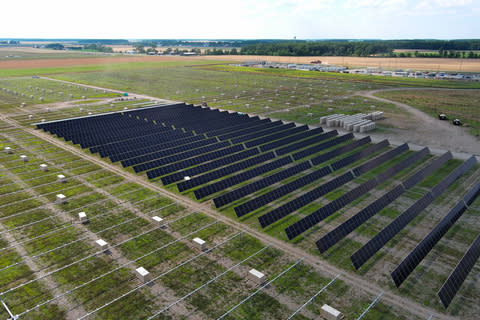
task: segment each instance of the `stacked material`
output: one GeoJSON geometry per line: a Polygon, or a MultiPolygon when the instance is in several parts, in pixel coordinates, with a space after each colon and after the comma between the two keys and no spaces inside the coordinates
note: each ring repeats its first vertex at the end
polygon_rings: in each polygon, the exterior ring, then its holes
{"type": "Polygon", "coordinates": [[[320,117],[320,124],[325,124],[329,127],[340,127],[344,129],[349,131],[360,132],[366,132],[375,129],[376,126],[374,120],[378,120],[383,118],[383,112],[379,111],[375,111],[375,112],[367,114],[362,113],[351,115],[339,114],[335,114],[327,116],[320,117]]]}

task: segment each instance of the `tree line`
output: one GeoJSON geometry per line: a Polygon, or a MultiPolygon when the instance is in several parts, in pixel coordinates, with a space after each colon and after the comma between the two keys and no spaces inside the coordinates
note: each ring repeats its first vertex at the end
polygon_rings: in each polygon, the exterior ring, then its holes
{"type": "Polygon", "coordinates": [[[405,57],[433,57],[456,58],[480,58],[480,53],[474,52],[474,50],[480,50],[480,40],[453,40],[449,41],[435,40],[382,40],[360,41],[335,40],[321,41],[301,41],[249,40],[240,44],[240,50],[234,49],[219,49],[206,50],[205,54],[217,55],[228,54],[253,55],[284,56],[362,56],[405,57]],[[414,52],[394,52],[395,49],[404,49],[417,50],[414,52]],[[419,50],[435,50],[438,52],[422,52],[419,50]]]}

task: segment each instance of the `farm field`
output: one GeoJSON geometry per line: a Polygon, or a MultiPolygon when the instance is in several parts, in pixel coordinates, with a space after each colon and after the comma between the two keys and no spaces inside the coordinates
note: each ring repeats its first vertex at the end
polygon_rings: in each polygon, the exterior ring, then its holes
{"type": "MultiPolygon", "coordinates": [[[[349,66],[349,68],[362,67],[379,67],[385,69],[409,69],[423,71],[445,71],[468,72],[480,72],[480,61],[473,59],[428,58],[404,58],[370,57],[353,57],[331,56],[303,57],[262,56],[255,56],[241,55],[242,61],[267,61],[291,63],[309,63],[318,60],[328,64],[349,66]]],[[[208,56],[208,59],[239,60],[239,56],[232,55],[226,56],[208,56]]]]}
{"type": "MultiPolygon", "coordinates": [[[[464,160],[444,158],[444,151],[424,150],[383,141],[416,124],[410,113],[394,102],[404,102],[436,117],[436,105],[446,105],[442,111],[475,120],[476,91],[434,90],[381,91],[403,86],[384,81],[317,73],[307,78],[291,72],[274,73],[217,65],[221,61],[195,60],[103,62],[107,64],[47,66],[4,73],[0,82],[0,148],[13,147],[14,154],[3,152],[0,156],[0,253],[0,296],[20,318],[106,318],[121,314],[133,319],[218,319],[316,319],[324,302],[338,308],[350,319],[356,319],[383,290],[384,294],[363,319],[428,319],[474,319],[479,312],[478,262],[447,310],[440,303],[436,293],[480,232],[478,196],[398,289],[393,283],[391,272],[480,180],[480,166],[464,160]],[[352,255],[423,197],[452,175],[456,178],[388,242],[357,269],[352,264],[352,255]],[[318,242],[378,199],[436,163],[440,163],[428,175],[320,254],[318,242]],[[353,114],[383,110],[385,117],[372,133],[351,135],[334,127],[319,129],[319,117],[333,113],[353,114]],[[32,129],[36,123],[102,114],[115,111],[115,119],[77,136],[32,129]],[[369,188],[321,220],[291,238],[285,230],[354,193],[361,188],[369,188]],[[162,99],[208,105],[212,119],[204,121],[198,108],[172,110],[162,99]],[[251,267],[264,272],[270,282],[266,288],[245,279],[251,267]],[[218,207],[215,200],[255,183],[253,191],[218,207]],[[141,265],[150,271],[155,281],[145,285],[134,272],[141,265]],[[99,150],[89,150],[79,142],[90,136],[100,140],[99,150]],[[181,143],[167,135],[153,139],[146,137],[159,129],[186,140],[181,143]],[[264,186],[259,182],[288,170],[293,173],[264,186]],[[368,184],[393,167],[400,169],[372,187],[368,184]],[[207,241],[207,251],[201,251],[191,243],[195,236],[207,241]],[[281,217],[262,226],[259,218],[274,213],[281,217]],[[100,238],[107,241],[110,251],[100,250],[94,242],[100,238]],[[353,178],[331,188],[331,182],[351,173],[353,178]],[[115,136],[129,147],[116,152],[115,136]],[[68,203],[55,203],[57,193],[66,194],[68,203]],[[85,211],[90,222],[80,223],[78,212],[85,211]],[[361,95],[379,90],[374,94],[391,102],[361,95]],[[464,164],[470,164],[463,174],[454,174],[464,164]],[[295,315],[296,310],[316,294],[315,298],[295,315]],[[364,172],[355,171],[368,162],[372,165],[364,172]],[[230,117],[246,120],[225,125],[230,117]],[[57,180],[57,173],[67,176],[65,184],[57,180]],[[31,79],[37,72],[50,78],[31,79]],[[154,215],[164,218],[161,225],[152,219],[154,215]],[[332,168],[330,173],[318,175],[325,167],[332,168]],[[119,92],[130,92],[129,98],[119,97],[119,92]],[[22,162],[19,155],[28,155],[29,162],[22,162]],[[291,169],[305,163],[310,164],[300,170],[291,169]],[[327,192],[317,193],[322,186],[329,186],[327,192]],[[48,172],[40,169],[42,163],[48,164],[48,172]],[[249,209],[239,218],[240,207],[249,209]],[[188,121],[195,110],[200,116],[188,121]],[[308,199],[299,206],[295,199],[308,199]],[[165,183],[170,174],[177,178],[165,183]],[[8,77],[17,73],[28,77],[8,77]],[[158,175],[148,175],[161,167],[158,175]],[[220,162],[232,154],[231,161],[220,162]],[[37,93],[46,94],[40,101],[37,93]]],[[[470,134],[479,133],[475,121],[470,134]]],[[[83,119],[107,119],[98,116],[83,119]]]]}

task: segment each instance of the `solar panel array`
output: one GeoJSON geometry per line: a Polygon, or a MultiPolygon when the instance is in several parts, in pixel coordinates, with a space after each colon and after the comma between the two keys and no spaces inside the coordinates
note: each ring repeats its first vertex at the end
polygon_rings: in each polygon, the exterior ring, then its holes
{"type": "Polygon", "coordinates": [[[417,201],[385,228],[363,246],[351,256],[352,263],[356,269],[360,268],[365,262],[379,250],[399,232],[410,222],[422,212],[427,206],[433,202],[434,198],[430,192],[427,192],[422,198],[417,201]]]}
{"type": "Polygon", "coordinates": [[[317,153],[324,150],[337,145],[346,141],[353,139],[353,134],[350,133],[333,139],[306,149],[295,153],[293,155],[294,160],[298,160],[317,153]]]}
{"type": "Polygon", "coordinates": [[[465,254],[449,276],[437,294],[445,308],[448,307],[463,283],[473,268],[480,256],[480,235],[478,235],[465,254]]]}
{"type": "Polygon", "coordinates": [[[267,152],[259,155],[236,163],[229,166],[218,169],[204,174],[190,180],[185,181],[177,184],[178,190],[181,192],[195,187],[225,176],[255,165],[273,159],[275,156],[273,152],[267,152]]]}
{"type": "MultiPolygon", "coordinates": [[[[326,251],[349,234],[383,209],[403,194],[405,190],[403,185],[399,184],[391,190],[386,193],[373,202],[320,239],[316,243],[319,250],[322,253],[326,251]]],[[[377,175],[377,181],[380,183],[384,181],[387,177],[391,177],[402,170],[403,170],[424,158],[429,152],[428,148],[425,148],[418,152],[417,152],[401,162],[397,163],[396,165],[377,175]]]]}
{"type": "Polygon", "coordinates": [[[331,173],[333,171],[327,166],[308,174],[289,183],[269,192],[251,200],[244,203],[234,208],[237,217],[241,217],[255,210],[300,188],[320,179],[321,178],[331,173]]]}
{"type": "Polygon", "coordinates": [[[372,154],[377,152],[388,146],[389,144],[388,140],[385,139],[379,143],[370,146],[358,152],[335,162],[331,165],[334,170],[338,170],[348,165],[360,160],[365,157],[372,154]]]}
{"type": "Polygon", "coordinates": [[[262,152],[270,151],[271,150],[303,139],[314,136],[318,134],[323,133],[323,129],[320,127],[318,128],[317,128],[296,134],[289,137],[265,144],[262,146],[260,148],[262,152]]]}
{"type": "Polygon", "coordinates": [[[440,157],[436,159],[428,166],[422,169],[413,175],[403,183],[406,189],[410,189],[418,183],[430,175],[439,168],[447,161],[451,159],[452,159],[452,155],[450,151],[449,151],[445,153],[440,157]]]}
{"type": "Polygon", "coordinates": [[[353,180],[355,171],[359,175],[373,169],[403,152],[407,150],[409,145],[405,144],[385,153],[361,166],[360,170],[355,169],[326,183],[283,205],[259,217],[259,222],[263,228],[275,222],[293,212],[310,203],[324,195],[334,190],[352,180],[353,180]]]}
{"type": "Polygon", "coordinates": [[[241,198],[247,195],[255,192],[280,181],[286,179],[295,175],[312,167],[309,161],[305,161],[274,174],[266,177],[257,181],[251,183],[233,191],[225,194],[214,199],[214,203],[217,208],[221,207],[225,205],[241,198]]]}
{"type": "Polygon", "coordinates": [[[466,209],[465,203],[461,200],[455,207],[453,207],[447,215],[440,222],[416,247],[392,272],[391,276],[396,286],[399,287],[410,274],[433,248],[437,243],[450,228],[460,217],[466,209]]]}
{"type": "Polygon", "coordinates": [[[391,274],[393,280],[397,287],[399,287],[411,273],[441,239],[463,214],[466,211],[468,203],[472,203],[479,194],[480,188],[480,182],[478,182],[465,196],[462,200],[461,199],[436,226],[415,248],[395,269],[391,274]]]}
{"type": "MultiPolygon", "coordinates": [[[[337,131],[324,132],[322,128],[309,129],[306,125],[298,126],[288,123],[184,104],[167,105],[83,118],[37,124],[37,127],[109,159],[137,172],[145,172],[149,179],[159,179],[165,186],[174,183],[180,192],[191,191],[198,200],[217,194],[212,200],[217,208],[234,203],[231,207],[240,218],[258,209],[273,206],[257,218],[262,228],[270,226],[340,187],[353,182],[355,187],[284,229],[288,239],[293,239],[364,196],[370,191],[402,171],[417,164],[429,154],[428,147],[416,152],[358,185],[355,179],[405,153],[409,148],[407,143],[383,152],[389,145],[388,139],[372,145],[370,136],[355,141],[353,133],[339,136],[337,131]],[[381,151],[377,156],[324,182],[323,178],[381,151]],[[277,200],[293,194],[295,195],[280,204],[277,200]],[[274,185],[274,190],[263,190],[274,185]],[[247,197],[258,192],[257,196],[247,197]],[[304,187],[307,191],[299,192],[304,187]]],[[[434,172],[452,158],[452,154],[447,152],[386,192],[318,240],[316,244],[322,254],[434,172]]],[[[471,157],[455,169],[350,257],[354,267],[358,269],[463,175],[475,165],[477,158],[471,157]]],[[[401,262],[390,274],[397,287],[401,285],[456,222],[480,193],[479,181],[401,262]]],[[[448,306],[480,256],[480,235],[471,246],[438,293],[444,307],[448,306]]]]}
{"type": "Polygon", "coordinates": [[[334,130],[323,134],[315,136],[311,138],[307,139],[301,141],[281,148],[276,150],[277,155],[282,155],[301,149],[306,147],[307,146],[318,143],[338,135],[338,131],[334,130]]]}
{"type": "Polygon", "coordinates": [[[470,169],[476,162],[476,158],[473,156],[459,166],[446,177],[441,180],[432,190],[432,192],[427,192],[422,198],[417,201],[374,237],[352,255],[351,258],[353,264],[356,269],[360,268],[363,264],[379,250],[415,218],[429,205],[462,175],[470,169]]]}
{"type": "Polygon", "coordinates": [[[205,197],[233,186],[268,172],[279,168],[288,164],[292,162],[291,156],[286,156],[279,159],[243,172],[233,176],[208,185],[204,187],[195,190],[194,194],[197,199],[201,199],[205,197]]]}

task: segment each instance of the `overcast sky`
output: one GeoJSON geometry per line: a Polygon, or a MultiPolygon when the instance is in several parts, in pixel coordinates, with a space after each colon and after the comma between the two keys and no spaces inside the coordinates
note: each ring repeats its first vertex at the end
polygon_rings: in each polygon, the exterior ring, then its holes
{"type": "Polygon", "coordinates": [[[444,39],[467,38],[480,38],[480,0],[241,0],[237,1],[221,0],[172,0],[168,1],[156,0],[81,0],[77,1],[61,0],[6,0],[1,3],[0,26],[0,38],[16,37],[29,38],[85,38],[160,39],[175,38],[198,39],[291,39],[295,36],[300,39],[351,38],[401,39],[412,38],[433,38],[444,39]]]}

